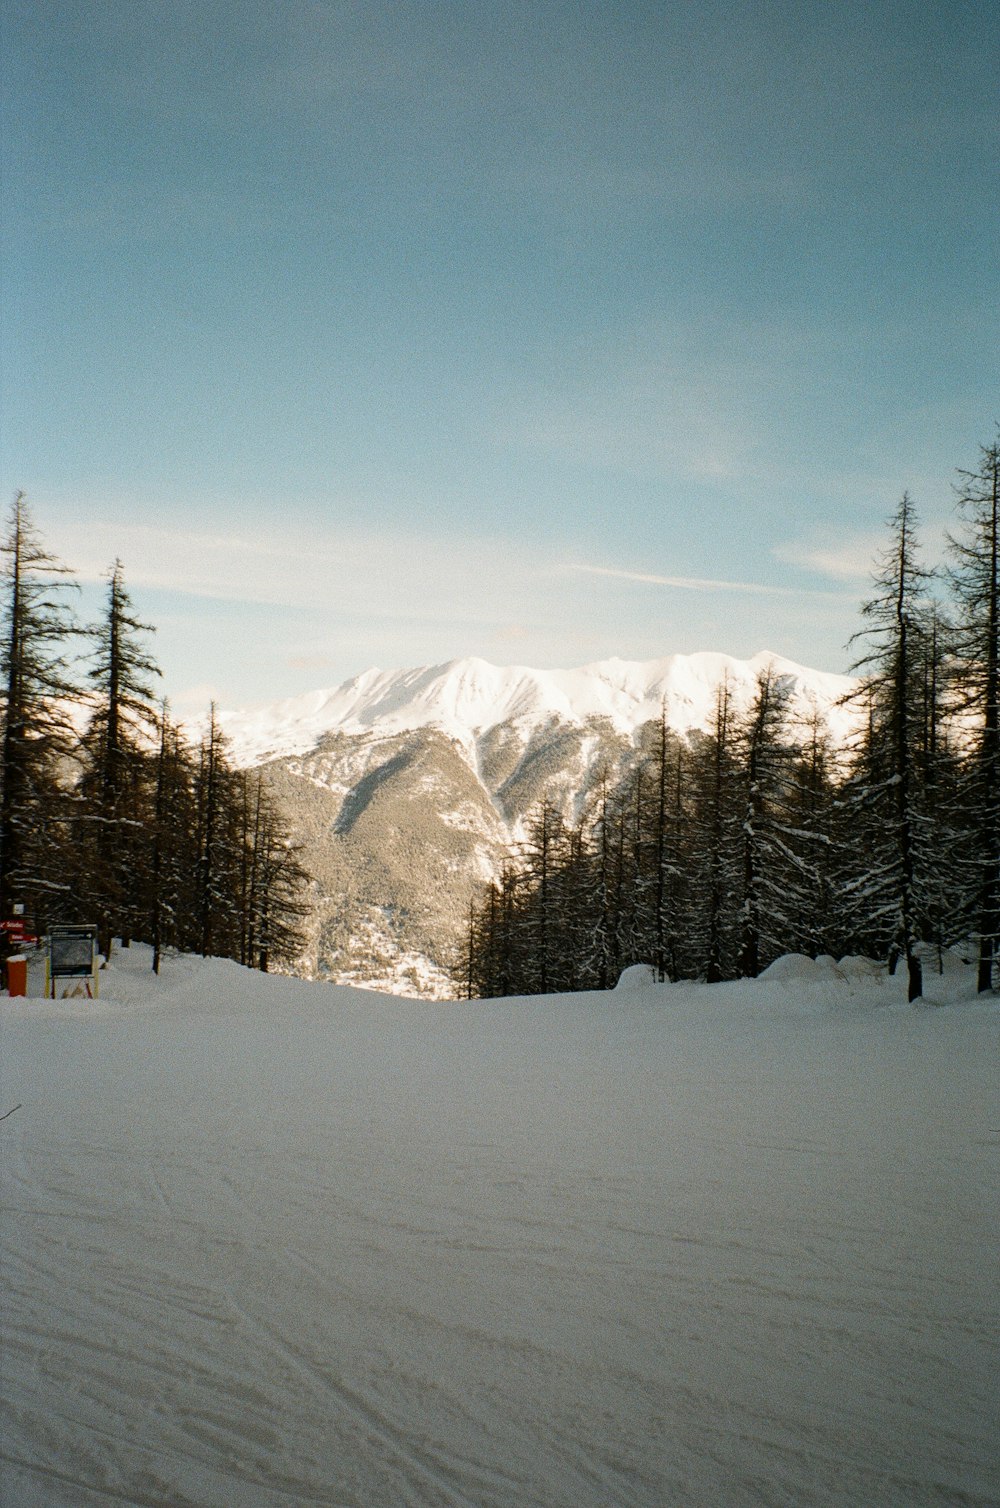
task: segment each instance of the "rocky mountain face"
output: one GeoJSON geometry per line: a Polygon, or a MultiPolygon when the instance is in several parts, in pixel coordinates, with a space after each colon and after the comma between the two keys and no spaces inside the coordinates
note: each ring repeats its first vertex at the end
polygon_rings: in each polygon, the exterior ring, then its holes
{"type": "Polygon", "coordinates": [[[613,781],[649,738],[664,709],[669,726],[682,733],[708,729],[713,718],[717,686],[726,675],[736,708],[751,700],[758,670],[769,662],[790,687],[793,713],[806,720],[817,711],[828,720],[834,737],[845,737],[848,715],[836,704],[851,683],[763,653],[746,663],[720,655],[676,656],[643,664],[612,661],[565,673],[496,668],[478,660],[390,673],[371,671],[330,692],[319,692],[251,712],[222,713],[220,720],[239,763],[265,768],[315,882],[309,944],[302,971],[317,977],[411,995],[446,996],[455,992],[451,971],[460,964],[470,901],[522,834],[525,818],[544,796],[575,817],[605,772],[613,781]]]}

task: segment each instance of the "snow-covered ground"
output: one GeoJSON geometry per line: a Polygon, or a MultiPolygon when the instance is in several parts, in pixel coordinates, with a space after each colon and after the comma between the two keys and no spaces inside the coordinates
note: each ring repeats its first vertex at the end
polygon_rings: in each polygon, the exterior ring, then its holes
{"type": "Polygon", "coordinates": [[[971,970],[956,964],[927,990],[942,1006],[905,1006],[901,981],[785,961],[768,979],[738,985],[657,987],[635,974],[613,993],[485,1003],[416,1004],[338,987],[252,975],[227,962],[176,959],[154,980],[144,948],[116,954],[98,1002],[0,1001],[3,1057],[1,1121],[3,1313],[1,1497],[5,1505],[404,1505],[607,1508],[611,1505],[994,1505],[1000,1497],[998,1330],[1000,1005],[971,999],[971,970]]]}

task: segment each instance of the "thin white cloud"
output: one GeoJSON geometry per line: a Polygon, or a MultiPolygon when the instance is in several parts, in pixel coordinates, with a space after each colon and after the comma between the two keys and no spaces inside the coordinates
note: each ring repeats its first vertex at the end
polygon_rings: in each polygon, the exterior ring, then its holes
{"type": "Polygon", "coordinates": [[[883,537],[875,534],[865,534],[837,543],[817,545],[799,541],[785,541],[773,547],[772,554],[783,563],[846,583],[862,583],[870,577],[873,561],[886,542],[883,537]]]}
{"type": "MultiPolygon", "coordinates": [[[[818,543],[799,540],[784,541],[772,547],[772,556],[785,564],[857,587],[867,586],[878,563],[892,543],[892,537],[888,527],[879,534],[873,531],[856,534],[847,539],[822,541],[818,543]]],[[[924,566],[932,567],[941,564],[946,552],[946,538],[940,523],[936,521],[929,530],[923,531],[921,556],[924,566]]]]}
{"type": "Polygon", "coordinates": [[[82,582],[105,581],[111,561],[120,557],[125,565],[126,580],[130,587],[172,591],[185,595],[276,605],[287,599],[288,571],[294,552],[275,539],[250,539],[233,534],[154,526],[101,519],[77,523],[65,520],[46,530],[54,549],[82,582]]]}
{"type": "Polygon", "coordinates": [[[638,571],[582,564],[574,564],[568,568],[573,571],[599,576],[696,592],[721,592],[783,597],[799,597],[803,594],[801,589],[754,582],[725,580],[709,578],[670,576],[638,571]]]}
{"type": "Polygon", "coordinates": [[[67,520],[46,530],[46,541],[83,582],[106,581],[109,564],[118,556],[124,562],[126,583],[131,589],[164,591],[175,595],[244,604],[250,608],[319,611],[329,615],[431,622],[439,619],[477,621],[487,614],[508,619],[525,611],[524,601],[541,575],[556,569],[517,543],[483,538],[436,538],[410,532],[310,530],[299,525],[291,535],[272,525],[251,536],[243,529],[226,532],[137,524],[107,519],[83,523],[67,520]]]}

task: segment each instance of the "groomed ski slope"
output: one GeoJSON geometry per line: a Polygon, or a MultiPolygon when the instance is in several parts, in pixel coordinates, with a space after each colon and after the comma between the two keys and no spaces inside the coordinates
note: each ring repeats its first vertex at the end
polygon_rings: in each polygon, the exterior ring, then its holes
{"type": "Polygon", "coordinates": [[[2,1167],[2,1500],[7,1507],[117,1503],[252,1508],[306,1504],[607,1508],[611,1505],[987,1505],[1000,1497],[998,1333],[1000,1007],[973,1001],[971,970],[955,962],[927,991],[945,1006],[906,1006],[900,982],[786,961],[768,979],[725,986],[652,986],[633,976],[612,993],[481,1003],[417,1004],[336,987],[253,975],[228,962],[172,959],[154,980],[145,948],[116,953],[98,1002],[3,1001],[0,1100],[2,1167]]]}

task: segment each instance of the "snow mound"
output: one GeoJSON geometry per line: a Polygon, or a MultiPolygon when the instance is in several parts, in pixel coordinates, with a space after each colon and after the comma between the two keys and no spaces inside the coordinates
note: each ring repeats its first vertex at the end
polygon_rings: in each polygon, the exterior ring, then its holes
{"type": "Polygon", "coordinates": [[[789,953],[778,958],[758,975],[761,981],[787,983],[816,983],[845,978],[843,974],[833,959],[827,956],[815,959],[801,953],[789,953]]]}
{"type": "Polygon", "coordinates": [[[885,972],[884,964],[860,955],[848,955],[841,959],[837,967],[843,978],[874,983],[879,981],[885,972]]]}
{"type": "Polygon", "coordinates": [[[653,966],[648,964],[634,964],[623,969],[615,987],[616,990],[645,990],[657,984],[656,972],[653,966]]]}

